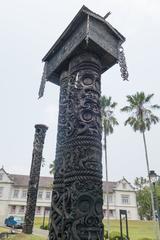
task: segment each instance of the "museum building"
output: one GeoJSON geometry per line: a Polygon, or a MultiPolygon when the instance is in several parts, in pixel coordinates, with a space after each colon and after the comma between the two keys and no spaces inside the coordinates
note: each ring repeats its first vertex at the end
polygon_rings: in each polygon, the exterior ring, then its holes
{"type": "MultiPolygon", "coordinates": [[[[29,178],[29,176],[25,175],[14,174],[10,174],[5,171],[3,167],[0,170],[0,224],[3,224],[6,217],[12,215],[20,216],[24,217],[26,205],[27,195],[27,189],[29,178]]],[[[133,220],[138,220],[139,218],[137,209],[136,194],[135,188],[124,178],[119,181],[110,182],[108,187],[109,191],[109,211],[110,219],[119,219],[119,210],[121,209],[127,211],[128,219],[133,220]]],[[[36,213],[36,217],[43,217],[44,215],[49,216],[51,201],[53,178],[51,177],[45,177],[41,176],[40,178],[38,195],[37,198],[36,213]]],[[[103,182],[103,208],[104,218],[108,217],[107,216],[107,203],[106,186],[106,182],[103,182]]]]}

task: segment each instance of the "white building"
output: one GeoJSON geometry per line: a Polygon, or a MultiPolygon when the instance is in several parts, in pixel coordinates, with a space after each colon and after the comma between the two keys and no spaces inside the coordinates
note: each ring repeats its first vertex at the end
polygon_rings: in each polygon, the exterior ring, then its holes
{"type": "MultiPolygon", "coordinates": [[[[0,170],[0,224],[4,224],[4,220],[7,216],[12,215],[24,216],[27,196],[27,189],[29,177],[30,176],[14,174],[8,174],[2,167],[0,170]]],[[[137,211],[136,196],[135,190],[127,180],[123,178],[123,179],[118,182],[109,182],[109,206],[110,218],[115,219],[119,219],[119,209],[127,210],[129,220],[130,219],[135,220],[139,219],[137,211]]],[[[53,177],[40,177],[38,196],[37,201],[36,212],[36,216],[42,217],[45,211],[46,215],[49,215],[49,210],[51,203],[51,197],[52,185],[53,177]]],[[[107,204],[105,191],[106,187],[104,182],[103,186],[104,194],[104,204],[103,209],[104,213],[104,217],[106,217],[107,204]]]]}
{"type": "MultiPolygon", "coordinates": [[[[117,182],[109,182],[109,215],[110,219],[119,219],[119,210],[125,210],[127,211],[127,215],[129,220],[138,220],[139,218],[137,207],[136,197],[136,193],[134,188],[124,177],[123,179],[117,182]]],[[[104,194],[103,201],[103,206],[104,218],[108,217],[107,216],[107,199],[106,188],[106,184],[104,181],[103,186],[103,190],[104,194]]]]}
{"type": "MultiPolygon", "coordinates": [[[[8,174],[2,167],[0,170],[0,224],[4,223],[4,219],[8,216],[13,215],[20,216],[24,216],[25,212],[26,203],[27,197],[27,190],[29,177],[25,175],[20,175],[8,174]]],[[[40,179],[36,210],[36,216],[43,216],[45,210],[46,215],[49,215],[49,210],[51,203],[51,195],[53,178],[49,177],[41,177],[40,179]]]]}

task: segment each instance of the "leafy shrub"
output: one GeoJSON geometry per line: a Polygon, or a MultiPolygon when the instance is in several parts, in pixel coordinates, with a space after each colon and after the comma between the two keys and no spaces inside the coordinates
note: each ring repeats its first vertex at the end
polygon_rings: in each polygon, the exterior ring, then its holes
{"type": "Polygon", "coordinates": [[[49,224],[48,224],[44,226],[42,225],[41,224],[40,229],[47,230],[49,230],[49,224]]]}
{"type": "Polygon", "coordinates": [[[104,240],[107,240],[108,238],[108,231],[105,231],[104,229],[104,240]]]}
{"type": "MultiPolygon", "coordinates": [[[[116,232],[114,231],[110,233],[110,238],[108,239],[113,240],[121,240],[121,236],[119,232],[116,232]]],[[[123,235],[123,240],[126,240],[127,239],[125,235],[123,235]]]]}

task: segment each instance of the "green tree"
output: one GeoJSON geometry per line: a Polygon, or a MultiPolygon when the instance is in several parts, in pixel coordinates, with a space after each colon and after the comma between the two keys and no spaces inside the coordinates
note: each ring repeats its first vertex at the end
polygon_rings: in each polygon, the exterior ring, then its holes
{"type": "Polygon", "coordinates": [[[160,179],[159,179],[156,185],[156,191],[158,200],[159,208],[160,210],[160,179]]]}
{"type": "Polygon", "coordinates": [[[145,95],[145,93],[143,92],[138,92],[134,95],[128,95],[127,98],[128,105],[122,108],[121,111],[126,112],[131,114],[127,120],[125,121],[125,125],[130,125],[133,129],[135,131],[139,131],[142,135],[144,144],[146,163],[147,167],[147,171],[149,179],[150,190],[152,207],[153,217],[156,221],[154,211],[155,213],[154,205],[152,188],[151,184],[151,180],[149,174],[150,170],[149,165],[148,151],[147,148],[145,132],[150,130],[152,124],[155,124],[159,122],[159,118],[151,112],[153,111],[151,110],[159,109],[160,107],[160,106],[156,104],[151,106],[150,102],[154,95],[155,94],[151,94],[145,95]]]}
{"type": "MultiPolygon", "coordinates": [[[[152,216],[152,208],[151,204],[150,191],[147,179],[142,177],[136,177],[135,182],[134,180],[134,185],[135,185],[137,189],[136,194],[137,198],[138,212],[141,220],[145,218],[149,220],[151,220],[152,216]]],[[[160,208],[160,183],[158,180],[155,184],[155,188],[156,194],[155,192],[158,202],[158,209],[155,209],[158,211],[160,208]]]]}
{"type": "Polygon", "coordinates": [[[50,169],[49,172],[51,175],[54,175],[55,171],[55,159],[51,164],[50,162],[49,169],[50,169]]]}
{"type": "Polygon", "coordinates": [[[135,185],[137,190],[136,193],[137,202],[138,208],[138,213],[140,217],[141,221],[142,220],[145,218],[149,220],[151,219],[152,215],[151,201],[149,188],[148,187],[148,182],[146,178],[142,177],[136,177],[135,182],[134,180],[134,185],[135,185]]]}
{"type": "MultiPolygon", "coordinates": [[[[157,211],[158,209],[159,218],[160,218],[160,178],[156,185],[156,192],[158,203],[158,208],[157,211]]],[[[160,219],[158,220],[160,221],[160,219]]]]}
{"type": "Polygon", "coordinates": [[[143,189],[144,185],[145,187],[147,183],[148,182],[146,178],[140,177],[136,177],[136,180],[135,178],[134,184],[137,188],[139,190],[143,189]]]}
{"type": "Polygon", "coordinates": [[[152,210],[151,203],[150,192],[149,187],[145,186],[146,187],[142,187],[144,188],[137,191],[137,196],[138,212],[141,220],[143,220],[145,217],[147,220],[151,220],[152,218],[152,210]]]}
{"type": "Polygon", "coordinates": [[[107,203],[107,225],[108,237],[109,235],[110,230],[109,219],[109,196],[108,179],[108,166],[107,149],[108,151],[107,142],[107,137],[111,134],[112,134],[114,130],[114,126],[118,125],[118,121],[116,119],[114,115],[114,110],[117,105],[117,103],[116,102],[112,102],[112,98],[110,97],[102,96],[100,99],[101,110],[102,120],[102,125],[104,136],[104,148],[105,158],[106,176],[106,185],[107,203]]]}

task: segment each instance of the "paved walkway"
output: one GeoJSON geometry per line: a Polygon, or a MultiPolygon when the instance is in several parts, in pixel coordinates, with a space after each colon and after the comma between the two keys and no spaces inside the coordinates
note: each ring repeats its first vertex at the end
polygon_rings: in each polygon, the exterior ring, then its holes
{"type": "Polygon", "coordinates": [[[34,234],[39,236],[43,236],[48,237],[48,230],[38,229],[40,228],[34,228],[33,233],[34,234]]]}
{"type": "MultiPolygon", "coordinates": [[[[33,230],[33,234],[39,236],[43,236],[47,238],[48,236],[48,232],[49,234],[48,230],[44,230],[39,228],[34,228],[33,230]]],[[[13,231],[19,233],[23,231],[20,229],[13,229],[9,227],[6,227],[6,226],[2,224],[1,226],[0,224],[0,227],[6,228],[6,230],[11,230],[8,232],[13,231]]]]}

